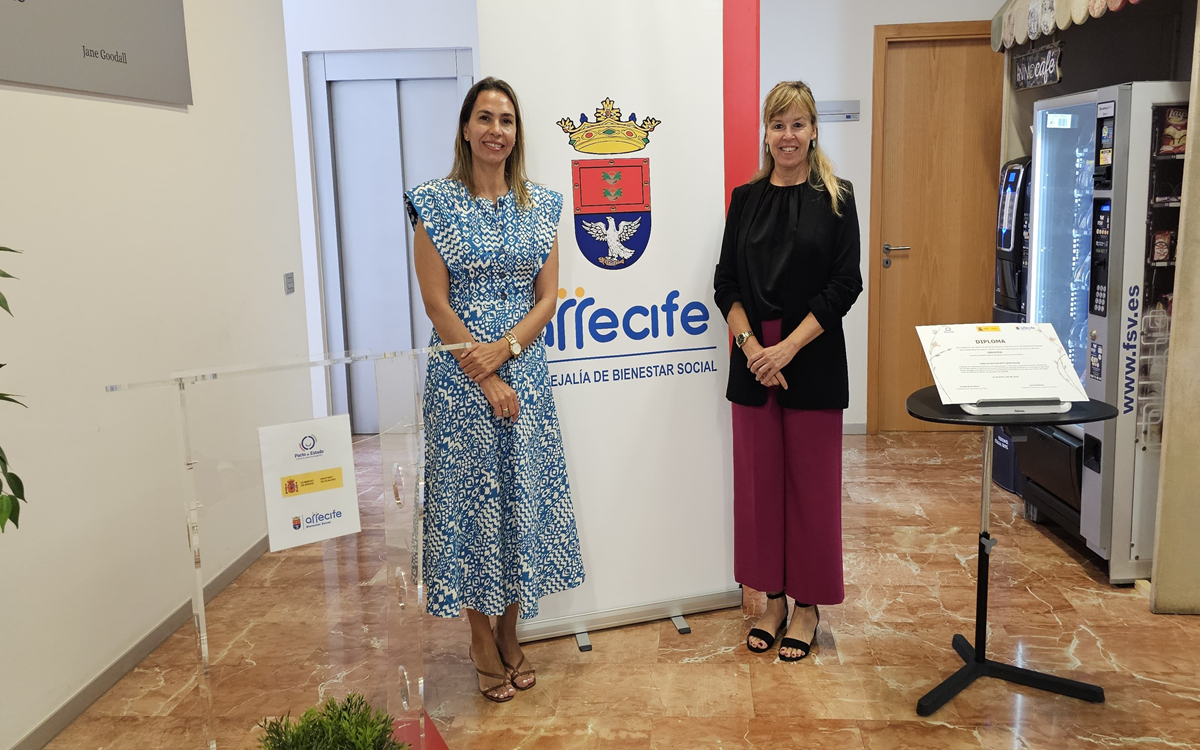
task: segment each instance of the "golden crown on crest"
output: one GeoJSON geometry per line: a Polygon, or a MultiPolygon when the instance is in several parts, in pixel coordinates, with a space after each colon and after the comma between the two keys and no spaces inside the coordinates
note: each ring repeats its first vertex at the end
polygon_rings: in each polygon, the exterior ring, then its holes
{"type": "Polygon", "coordinates": [[[640,125],[636,122],[636,114],[631,114],[628,120],[621,121],[621,109],[614,107],[614,101],[607,97],[595,111],[595,122],[589,122],[585,114],[581,114],[579,127],[568,117],[556,122],[568,136],[570,145],[577,151],[590,154],[616,154],[633,152],[643,149],[649,141],[649,135],[661,121],[648,117],[643,119],[640,125]]]}

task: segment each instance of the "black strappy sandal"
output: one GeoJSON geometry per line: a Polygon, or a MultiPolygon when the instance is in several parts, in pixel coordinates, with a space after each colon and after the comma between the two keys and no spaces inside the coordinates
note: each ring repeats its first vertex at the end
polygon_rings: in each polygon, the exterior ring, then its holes
{"type": "MultiPolygon", "coordinates": [[[[758,628],[752,628],[747,635],[746,640],[747,649],[755,653],[763,653],[769,650],[773,647],[776,640],[786,630],[788,619],[788,613],[785,599],[785,615],[774,634],[758,628]],[[751,645],[749,641],[751,637],[758,638],[767,644],[761,648],[756,648],[751,645]]],[[[773,600],[781,598],[785,596],[785,592],[782,591],[777,594],[767,594],[768,600],[773,600]]]]}
{"type": "MultiPolygon", "coordinates": [[[[782,661],[791,663],[800,661],[808,656],[812,649],[812,644],[791,638],[784,637],[780,643],[780,649],[786,648],[798,650],[802,652],[800,656],[796,657],[788,657],[780,653],[778,658],[782,661]]],[[[817,635],[819,631],[820,617],[818,605],[813,605],[817,616],[816,626],[814,627],[813,642],[815,644],[817,635]]],[[[797,605],[796,609],[801,609],[797,605]]]]}

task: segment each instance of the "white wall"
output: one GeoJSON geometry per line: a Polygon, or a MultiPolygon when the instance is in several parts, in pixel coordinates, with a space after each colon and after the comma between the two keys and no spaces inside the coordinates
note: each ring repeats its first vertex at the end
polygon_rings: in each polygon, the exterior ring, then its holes
{"type": "MultiPolygon", "coordinates": [[[[31,500],[23,509],[20,528],[0,535],[0,690],[0,749],[13,746],[187,600],[190,562],[184,532],[174,414],[178,396],[167,390],[106,394],[105,384],[161,378],[182,369],[284,359],[307,354],[303,296],[283,293],[283,273],[301,270],[282,14],[280,0],[184,0],[195,106],[174,108],[0,84],[0,243],[25,249],[25,255],[4,257],[3,267],[21,279],[2,283],[16,317],[0,316],[0,390],[24,394],[30,409],[0,408],[0,439],[31,500]]],[[[248,508],[234,535],[212,540],[214,553],[205,561],[210,578],[266,532],[261,509],[248,508]]],[[[280,397],[310,401],[308,386],[264,395],[263,407],[280,397]]],[[[249,424],[260,414],[257,402],[241,409],[249,424]]]]}
{"type": "MultiPolygon", "coordinates": [[[[283,0],[286,33],[287,67],[291,105],[298,202],[300,209],[301,245],[306,283],[303,289],[305,299],[309,349],[312,354],[324,353],[324,346],[313,173],[304,56],[306,52],[420,48],[471,48],[477,80],[479,76],[478,32],[475,0],[439,0],[433,3],[422,0],[283,0]]],[[[325,407],[324,397],[314,387],[314,411],[323,415],[325,407]]]]}
{"type": "MultiPolygon", "coordinates": [[[[779,81],[801,79],[810,85],[817,100],[860,100],[862,117],[858,122],[826,124],[820,130],[820,139],[833,159],[838,174],[854,183],[863,244],[861,269],[865,288],[869,281],[867,244],[869,240],[874,25],[992,19],[1002,0],[842,0],[836,3],[823,0],[761,0],[760,74],[761,98],[779,81]]],[[[851,396],[845,419],[846,427],[866,425],[868,298],[869,290],[865,290],[845,320],[851,396]]]]}

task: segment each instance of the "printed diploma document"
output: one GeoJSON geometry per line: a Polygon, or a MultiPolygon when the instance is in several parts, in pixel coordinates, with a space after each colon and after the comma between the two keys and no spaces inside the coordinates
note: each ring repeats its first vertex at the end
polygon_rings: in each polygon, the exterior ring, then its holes
{"type": "Polygon", "coordinates": [[[1087,401],[1088,397],[1075,368],[1051,324],[992,323],[931,326],[918,326],[917,331],[943,404],[978,404],[982,402],[1087,401]]]}

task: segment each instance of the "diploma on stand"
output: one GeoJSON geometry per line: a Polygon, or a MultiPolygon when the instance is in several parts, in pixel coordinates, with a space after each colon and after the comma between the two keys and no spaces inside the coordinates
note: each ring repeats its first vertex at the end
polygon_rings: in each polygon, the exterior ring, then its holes
{"type": "Polygon", "coordinates": [[[1088,396],[1069,357],[1051,324],[990,323],[929,326],[918,326],[917,331],[943,404],[956,404],[972,414],[1056,413],[1068,411],[1072,402],[1088,401],[1088,396]]]}

